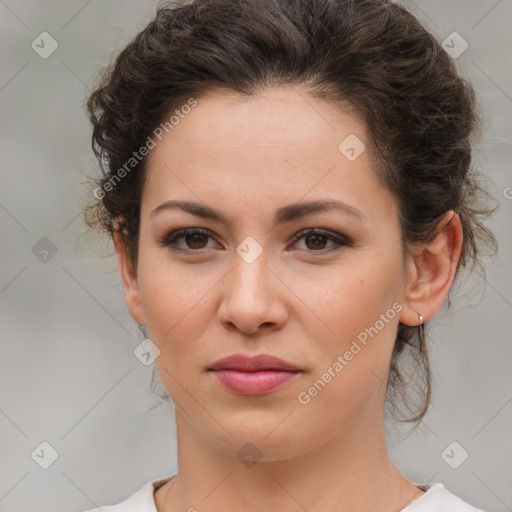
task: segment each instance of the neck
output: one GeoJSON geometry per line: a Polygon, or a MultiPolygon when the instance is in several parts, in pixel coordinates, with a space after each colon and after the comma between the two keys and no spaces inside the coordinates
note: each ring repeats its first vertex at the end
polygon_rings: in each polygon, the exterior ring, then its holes
{"type": "Polygon", "coordinates": [[[299,506],[306,510],[362,510],[399,511],[424,493],[404,477],[390,459],[387,450],[383,419],[379,421],[360,423],[337,433],[316,448],[291,458],[267,461],[263,458],[252,465],[244,464],[235,453],[231,454],[221,450],[198,433],[176,408],[179,471],[174,479],[158,491],[155,500],[158,512],[174,512],[180,510],[207,510],[211,512],[230,510],[244,510],[248,512],[258,512],[262,509],[296,512],[299,506]]]}

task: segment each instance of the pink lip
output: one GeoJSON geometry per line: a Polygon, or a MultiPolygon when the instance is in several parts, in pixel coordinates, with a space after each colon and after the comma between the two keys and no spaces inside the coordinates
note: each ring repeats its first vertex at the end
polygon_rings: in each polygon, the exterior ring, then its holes
{"type": "Polygon", "coordinates": [[[291,371],[294,372],[299,371],[299,368],[294,365],[274,356],[266,354],[261,354],[251,357],[240,354],[234,354],[215,362],[208,370],[222,370],[227,369],[231,370],[248,371],[273,370],[291,371]]]}
{"type": "Polygon", "coordinates": [[[252,357],[245,356],[240,354],[233,354],[214,363],[208,370],[213,371],[216,377],[221,384],[228,389],[237,393],[247,395],[260,395],[268,393],[277,389],[283,386],[295,377],[301,370],[294,365],[274,356],[266,354],[262,354],[252,357]]]}
{"type": "Polygon", "coordinates": [[[294,372],[279,370],[246,371],[230,370],[215,370],[214,373],[220,383],[228,389],[237,393],[245,395],[262,395],[278,389],[287,383],[297,375],[299,371],[294,372]]]}

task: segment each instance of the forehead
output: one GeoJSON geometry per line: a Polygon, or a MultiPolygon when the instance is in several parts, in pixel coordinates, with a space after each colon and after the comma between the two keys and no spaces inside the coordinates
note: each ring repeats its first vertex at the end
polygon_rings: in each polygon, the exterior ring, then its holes
{"type": "Polygon", "coordinates": [[[309,200],[321,197],[340,195],[359,201],[369,194],[381,194],[380,198],[373,197],[374,207],[391,199],[377,178],[365,124],[354,115],[339,110],[334,105],[310,98],[305,91],[298,88],[277,88],[267,90],[255,96],[244,98],[223,92],[210,94],[197,100],[197,104],[159,141],[149,154],[143,200],[143,210],[170,199],[185,198],[207,202],[211,199],[220,207],[229,203],[236,207],[237,198],[246,205],[248,200],[253,201],[255,207],[270,199],[288,204],[298,201],[303,197],[309,200]]]}
{"type": "Polygon", "coordinates": [[[168,133],[164,134],[165,142],[161,146],[167,143],[182,147],[194,146],[201,152],[188,155],[188,159],[198,155],[203,155],[203,151],[222,149],[226,147],[235,148],[240,145],[265,145],[269,147],[280,145],[286,145],[296,149],[306,146],[310,149],[320,147],[332,154],[337,154],[340,138],[350,134],[356,135],[361,139],[366,139],[366,128],[363,122],[353,114],[338,109],[332,104],[311,98],[306,91],[298,87],[282,87],[264,90],[255,96],[245,97],[224,91],[211,93],[197,100],[197,105],[191,108],[168,133]]]}

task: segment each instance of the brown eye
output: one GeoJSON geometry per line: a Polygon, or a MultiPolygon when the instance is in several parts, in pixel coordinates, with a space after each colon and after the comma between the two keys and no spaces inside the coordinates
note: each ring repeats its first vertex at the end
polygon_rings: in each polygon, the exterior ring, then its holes
{"type": "Polygon", "coordinates": [[[331,252],[342,246],[350,246],[350,242],[343,237],[339,236],[313,228],[309,228],[298,233],[294,239],[294,246],[299,240],[304,240],[305,249],[299,247],[299,250],[304,250],[310,252],[331,252]],[[331,242],[334,244],[330,248],[326,248],[327,242],[331,242]]]}
{"type": "Polygon", "coordinates": [[[309,249],[317,250],[326,248],[325,247],[325,245],[327,241],[327,237],[325,235],[315,234],[311,234],[313,235],[309,235],[305,236],[304,240],[307,241],[306,240],[310,242],[310,243],[305,242],[309,249]]]}
{"type": "Polygon", "coordinates": [[[208,236],[203,234],[195,234],[191,235],[186,235],[184,239],[185,239],[187,245],[191,248],[195,249],[199,249],[204,248],[205,243],[207,243],[207,240],[208,236]]]}
{"type": "Polygon", "coordinates": [[[160,243],[162,246],[167,247],[174,252],[189,253],[199,252],[203,249],[207,249],[208,239],[213,239],[209,232],[202,229],[194,228],[188,228],[175,231],[166,236],[160,243]],[[183,242],[180,247],[178,243],[181,239],[183,242]]]}

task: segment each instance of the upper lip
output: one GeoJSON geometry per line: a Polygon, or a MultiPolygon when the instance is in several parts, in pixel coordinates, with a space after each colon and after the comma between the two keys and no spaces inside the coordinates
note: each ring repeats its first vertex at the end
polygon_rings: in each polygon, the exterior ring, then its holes
{"type": "Polygon", "coordinates": [[[251,357],[239,354],[234,354],[216,361],[208,370],[220,370],[224,369],[244,371],[278,370],[283,371],[300,371],[297,367],[292,364],[274,356],[266,354],[262,354],[251,357]]]}

